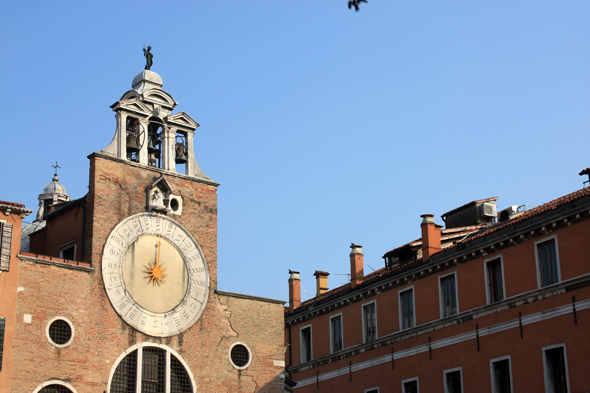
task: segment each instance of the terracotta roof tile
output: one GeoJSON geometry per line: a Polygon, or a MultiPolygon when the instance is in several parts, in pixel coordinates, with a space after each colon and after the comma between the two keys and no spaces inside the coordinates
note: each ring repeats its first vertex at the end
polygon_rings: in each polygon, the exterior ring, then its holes
{"type": "MultiPolygon", "coordinates": [[[[548,211],[558,208],[566,204],[576,200],[590,195],[590,187],[588,187],[577,191],[556,199],[527,211],[521,215],[511,220],[497,224],[479,231],[462,241],[470,241],[487,235],[512,225],[519,223],[548,211]]],[[[402,271],[411,269],[423,263],[422,259],[420,259],[392,268],[381,268],[365,276],[362,281],[356,288],[364,286],[383,277],[396,274],[402,271]]],[[[350,283],[348,283],[306,301],[302,303],[300,307],[294,310],[294,314],[299,310],[316,303],[322,303],[329,299],[352,289],[350,283]]],[[[388,253],[402,248],[422,240],[418,239],[390,251],[388,253]]],[[[457,244],[453,244],[440,251],[441,252],[454,248],[457,244]]],[[[488,200],[493,198],[470,202],[471,203],[488,200]]],[[[469,228],[464,231],[469,233],[469,228]]],[[[287,310],[285,314],[291,314],[287,310]]]]}
{"type": "Polygon", "coordinates": [[[26,206],[23,204],[17,203],[5,201],[1,201],[0,199],[0,204],[13,206],[16,207],[20,207],[24,208],[26,206]]]}
{"type": "MultiPolygon", "coordinates": [[[[395,274],[402,270],[406,270],[418,264],[422,263],[422,258],[393,268],[389,268],[383,267],[363,277],[362,282],[357,287],[366,285],[382,277],[395,274]]],[[[300,307],[296,308],[293,313],[295,313],[299,310],[316,303],[322,303],[326,300],[352,289],[350,283],[348,283],[333,289],[313,298],[301,303],[300,307]]]]}
{"type": "MultiPolygon", "coordinates": [[[[452,228],[448,230],[444,229],[442,231],[442,235],[441,240],[445,240],[457,236],[465,235],[474,231],[479,230],[487,226],[485,223],[480,225],[476,225],[458,228],[452,228]]],[[[409,246],[421,244],[423,238],[419,238],[415,240],[393,249],[385,253],[383,256],[384,257],[394,252],[409,246]]]]}
{"type": "MultiPolygon", "coordinates": [[[[566,204],[587,196],[590,196],[590,186],[561,197],[529,210],[511,220],[499,223],[476,233],[472,236],[468,237],[463,241],[470,241],[490,234],[505,228],[527,220],[548,211],[556,209],[566,204]]],[[[441,252],[457,246],[453,245],[440,251],[441,252]]]]}
{"type": "Polygon", "coordinates": [[[300,307],[304,307],[327,298],[345,291],[346,290],[350,288],[350,283],[348,283],[341,286],[328,291],[323,294],[320,295],[301,303],[300,307]]]}

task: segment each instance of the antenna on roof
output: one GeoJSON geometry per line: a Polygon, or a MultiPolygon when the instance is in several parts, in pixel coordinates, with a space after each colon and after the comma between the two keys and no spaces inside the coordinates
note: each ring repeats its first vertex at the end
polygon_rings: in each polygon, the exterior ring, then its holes
{"type": "Polygon", "coordinates": [[[588,175],[588,180],[583,182],[583,187],[586,187],[587,182],[590,186],[590,168],[587,168],[583,170],[579,173],[580,176],[587,175],[588,175]]]}
{"type": "Polygon", "coordinates": [[[310,298],[314,297],[306,290],[301,285],[301,287],[309,296],[310,298]]]}
{"type": "Polygon", "coordinates": [[[346,275],[348,280],[347,279],[347,283],[351,281],[350,280],[351,274],[349,273],[345,273],[347,274],[333,274],[336,275],[346,275]]]}

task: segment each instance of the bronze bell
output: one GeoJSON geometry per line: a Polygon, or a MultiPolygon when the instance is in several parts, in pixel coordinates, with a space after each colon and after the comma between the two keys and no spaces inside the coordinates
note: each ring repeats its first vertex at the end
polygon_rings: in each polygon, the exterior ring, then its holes
{"type": "Polygon", "coordinates": [[[127,134],[126,145],[127,151],[131,153],[136,153],[140,150],[140,146],[138,142],[138,138],[136,134],[133,132],[128,132],[127,134]]]}
{"type": "Polygon", "coordinates": [[[156,149],[153,143],[153,139],[151,136],[148,141],[148,145],[147,150],[148,148],[148,153],[151,154],[155,152],[156,150],[156,149]]]}
{"type": "Polygon", "coordinates": [[[183,164],[187,162],[187,154],[186,147],[184,143],[180,142],[181,143],[176,143],[175,152],[175,160],[177,164],[183,164]]]}

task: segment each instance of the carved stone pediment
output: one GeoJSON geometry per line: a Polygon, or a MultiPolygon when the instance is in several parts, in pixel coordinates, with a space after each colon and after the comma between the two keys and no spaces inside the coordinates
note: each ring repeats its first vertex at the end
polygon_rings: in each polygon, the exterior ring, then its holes
{"type": "Polygon", "coordinates": [[[146,91],[143,95],[143,100],[147,102],[153,103],[167,108],[170,110],[174,108],[178,104],[171,95],[161,89],[153,88],[146,91]]]}
{"type": "Polygon", "coordinates": [[[184,112],[180,112],[172,115],[169,115],[166,119],[167,123],[171,125],[182,127],[190,128],[191,130],[195,130],[200,125],[196,121],[192,119],[189,115],[184,112]]]}
{"type": "Polygon", "coordinates": [[[133,99],[121,100],[110,107],[116,111],[123,109],[124,110],[133,113],[138,114],[143,116],[141,117],[147,117],[151,115],[152,111],[147,105],[142,102],[137,98],[131,98],[133,99]]]}

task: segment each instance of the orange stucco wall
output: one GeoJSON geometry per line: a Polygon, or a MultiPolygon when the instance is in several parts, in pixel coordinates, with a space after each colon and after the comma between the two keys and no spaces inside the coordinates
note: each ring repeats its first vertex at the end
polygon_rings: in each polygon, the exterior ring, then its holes
{"type": "Polygon", "coordinates": [[[22,226],[22,219],[18,213],[13,212],[6,216],[3,210],[0,218],[8,223],[13,225],[11,248],[10,269],[0,274],[0,292],[2,296],[0,303],[0,317],[5,318],[5,331],[3,347],[3,357],[0,374],[0,392],[6,392],[10,391],[11,381],[10,376],[12,368],[12,358],[15,326],[17,293],[18,289],[19,267],[17,256],[20,249],[20,242],[22,226]]]}
{"type": "Polygon", "coordinates": [[[590,391],[590,379],[587,375],[587,354],[590,350],[590,340],[586,337],[590,327],[590,307],[577,310],[574,318],[572,302],[580,303],[590,299],[590,282],[586,277],[586,284],[569,289],[562,285],[559,290],[540,290],[537,279],[536,242],[556,235],[561,282],[590,274],[590,219],[585,219],[518,241],[496,252],[478,253],[479,257],[458,264],[436,267],[427,275],[395,284],[392,289],[387,289],[293,325],[290,349],[293,366],[300,363],[299,327],[311,324],[313,337],[313,357],[322,363],[291,374],[293,380],[300,381],[330,372],[346,370],[352,365],[391,355],[392,347],[395,353],[414,348],[418,353],[395,360],[393,370],[391,362],[376,365],[319,382],[319,391],[316,383],[296,387],[295,392],[338,391],[362,392],[366,389],[379,386],[379,393],[402,392],[401,380],[418,376],[420,392],[443,392],[443,371],[456,367],[462,367],[463,391],[489,391],[491,383],[490,359],[510,355],[514,391],[544,391],[542,347],[565,343],[570,386],[572,392],[590,391]],[[361,308],[363,304],[375,299],[377,303],[378,339],[389,335],[397,337],[394,342],[353,352],[345,357],[330,357],[330,316],[342,313],[345,352],[363,343],[361,308]],[[456,277],[459,314],[463,313],[471,315],[463,321],[447,323],[440,317],[439,276],[455,271],[456,277]],[[503,260],[505,299],[502,307],[486,304],[485,261],[501,256],[503,260]],[[399,293],[413,286],[416,327],[408,330],[408,336],[399,330],[399,293]],[[509,321],[515,326],[480,337],[478,350],[474,333],[509,321]],[[533,315],[540,320],[523,325],[523,339],[518,325],[519,312],[523,319],[533,315]],[[443,348],[432,349],[432,360],[428,349],[429,337],[432,343],[447,343],[443,348]],[[544,318],[545,314],[560,307],[565,314],[544,318]],[[473,339],[453,341],[463,334],[473,334],[473,339]],[[536,295],[518,296],[532,291],[536,295]],[[511,296],[520,300],[511,302],[511,296]],[[428,323],[429,329],[420,329],[428,323]]]}

